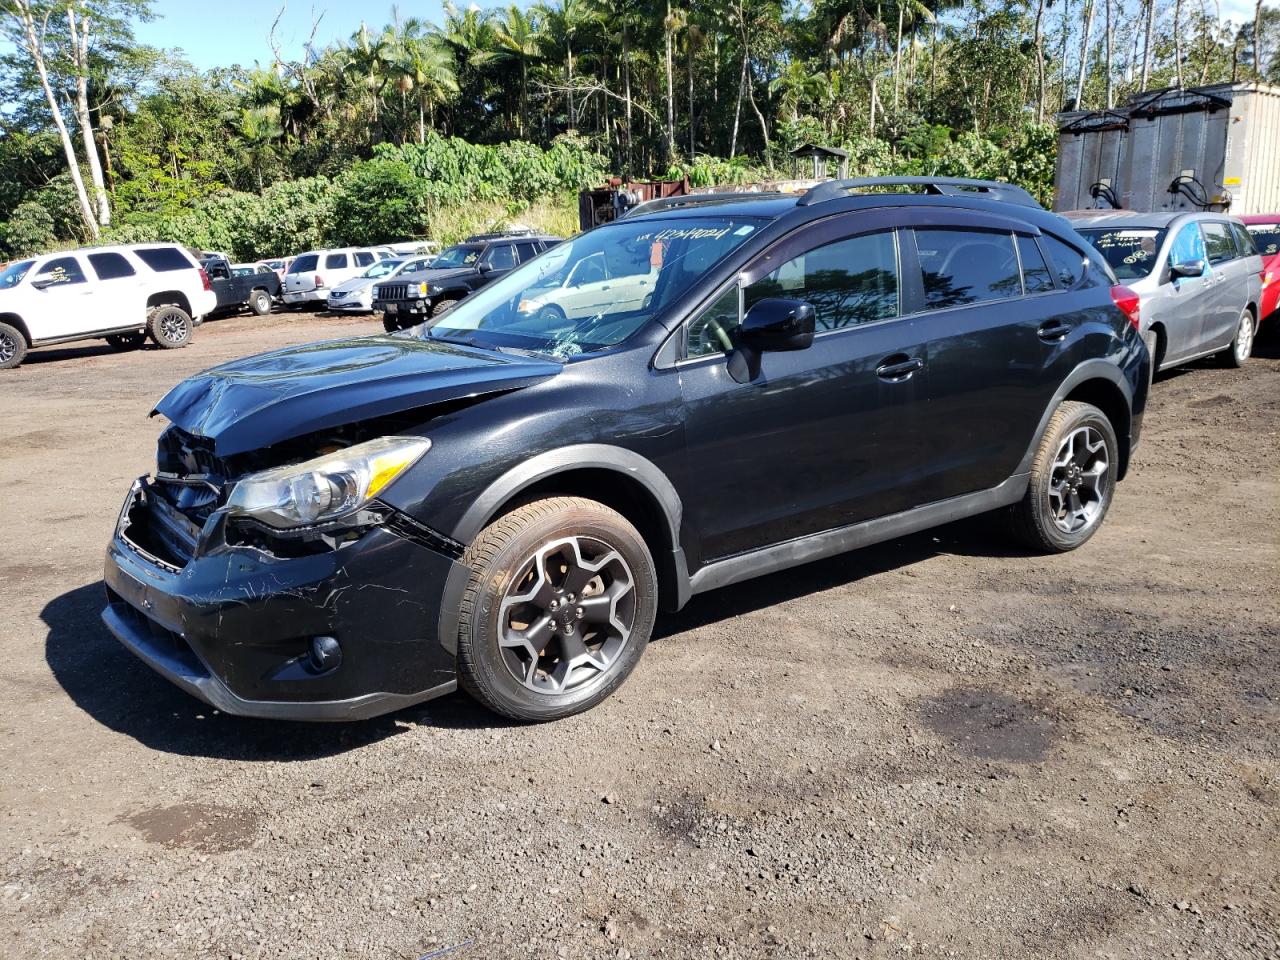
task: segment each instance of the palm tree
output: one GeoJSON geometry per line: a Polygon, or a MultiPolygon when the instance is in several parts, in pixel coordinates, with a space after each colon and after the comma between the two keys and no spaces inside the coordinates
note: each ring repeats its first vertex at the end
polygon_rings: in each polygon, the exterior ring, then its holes
{"type": "Polygon", "coordinates": [[[538,11],[533,8],[527,13],[514,3],[502,11],[495,19],[493,27],[494,48],[478,53],[473,61],[481,65],[518,63],[520,71],[520,89],[519,108],[517,112],[517,136],[524,137],[524,125],[528,109],[528,76],[529,66],[542,61],[541,24],[538,11]]]}
{"type": "Polygon", "coordinates": [[[570,130],[576,128],[577,122],[574,94],[575,76],[575,49],[580,49],[579,43],[590,29],[602,22],[602,12],[595,0],[561,0],[557,6],[540,6],[539,11],[543,24],[542,36],[544,47],[559,56],[560,50],[564,52],[567,75],[567,125],[570,130]]]}
{"type": "Polygon", "coordinates": [[[415,90],[418,114],[418,143],[425,142],[426,114],[430,111],[434,124],[434,113],[436,105],[457,95],[460,90],[453,53],[443,36],[432,26],[414,18],[406,22],[401,31],[393,60],[394,68],[399,74],[396,83],[403,96],[415,90]]]}
{"type": "Polygon", "coordinates": [[[276,142],[283,137],[284,132],[280,124],[280,112],[277,106],[270,106],[242,108],[227,117],[233,132],[240,142],[254,174],[258,190],[262,190],[264,185],[263,168],[266,160],[274,158],[276,142]]]}

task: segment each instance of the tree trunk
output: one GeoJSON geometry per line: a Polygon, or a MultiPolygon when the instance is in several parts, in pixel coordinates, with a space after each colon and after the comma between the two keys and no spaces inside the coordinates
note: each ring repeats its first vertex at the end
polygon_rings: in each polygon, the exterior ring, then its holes
{"type": "Polygon", "coordinates": [[[1181,18],[1182,0],[1175,0],[1173,29],[1175,48],[1175,62],[1176,84],[1180,90],[1183,86],[1183,75],[1182,71],[1183,57],[1181,39],[1181,18]]]}
{"type": "Polygon", "coordinates": [[[1257,0],[1255,8],[1253,44],[1254,64],[1254,75],[1256,80],[1261,80],[1263,76],[1262,51],[1261,43],[1262,35],[1262,0],[1257,0]]]}
{"type": "Polygon", "coordinates": [[[87,76],[88,72],[88,48],[90,32],[88,18],[82,14],[77,25],[74,4],[69,4],[67,10],[74,64],[76,69],[76,97],[75,108],[97,204],[97,220],[102,227],[110,226],[111,219],[111,208],[93,130],[88,100],[87,76]]]}
{"type": "Polygon", "coordinates": [[[1112,47],[1112,0],[1104,0],[1105,32],[1104,56],[1105,60],[1105,86],[1106,108],[1111,109],[1114,104],[1113,98],[1112,61],[1113,54],[1112,47]]]}
{"type": "Polygon", "coordinates": [[[895,50],[894,87],[894,105],[895,113],[899,112],[900,104],[901,50],[904,25],[904,11],[903,0],[897,0],[898,14],[898,20],[895,50]]]}
{"type": "Polygon", "coordinates": [[[729,159],[733,159],[736,154],[737,141],[739,130],[741,106],[747,75],[747,59],[745,49],[742,62],[733,122],[729,155],[729,159]]]}
{"type": "Polygon", "coordinates": [[[1045,0],[1038,0],[1037,11],[1034,26],[1034,43],[1036,58],[1038,90],[1036,104],[1036,120],[1038,124],[1044,123],[1046,86],[1045,73],[1045,63],[1043,45],[1043,18],[1045,10],[1045,0]]]}
{"type": "Polygon", "coordinates": [[[51,111],[53,121],[60,137],[81,210],[82,217],[90,237],[96,242],[100,236],[100,227],[86,190],[72,140],[50,82],[45,63],[43,48],[43,28],[38,35],[34,19],[31,0],[14,0],[14,7],[23,28],[22,44],[31,57],[51,111]]]}
{"type": "Polygon", "coordinates": [[[571,42],[567,42],[567,61],[568,75],[567,110],[568,130],[576,130],[576,122],[574,96],[574,73],[573,54],[571,42]]]}
{"type": "Polygon", "coordinates": [[[666,159],[669,164],[674,161],[675,122],[674,115],[673,34],[671,19],[671,2],[667,0],[666,10],[667,14],[664,24],[665,48],[666,111],[666,159]]]}
{"type": "Polygon", "coordinates": [[[629,26],[624,22],[623,31],[622,49],[625,110],[625,148],[627,173],[632,174],[633,152],[633,113],[629,45],[629,26]]]}
{"type": "Polygon", "coordinates": [[[420,95],[418,99],[418,140],[419,144],[425,144],[425,98],[420,95]]]}
{"type": "Polygon", "coordinates": [[[1083,95],[1088,66],[1088,51],[1095,5],[1095,0],[1085,0],[1085,20],[1081,45],[1080,61],[1075,100],[1075,109],[1083,109],[1083,95]]]}
{"type": "Polygon", "coordinates": [[[1145,20],[1141,77],[1139,89],[1143,91],[1147,88],[1150,76],[1151,48],[1153,28],[1153,23],[1155,15],[1155,0],[1146,0],[1146,15],[1145,20]]]}
{"type": "Polygon", "coordinates": [[[696,127],[694,77],[695,55],[693,31],[686,32],[687,55],[688,95],[689,155],[692,159],[696,154],[696,127]]]}

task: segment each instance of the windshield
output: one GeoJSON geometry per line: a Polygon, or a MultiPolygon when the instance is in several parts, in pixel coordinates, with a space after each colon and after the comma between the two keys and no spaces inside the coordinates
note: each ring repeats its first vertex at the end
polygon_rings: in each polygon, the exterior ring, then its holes
{"type": "Polygon", "coordinates": [[[291,265],[288,271],[289,274],[295,274],[309,272],[315,270],[318,265],[319,258],[317,254],[304,254],[296,258],[291,265]]]}
{"type": "Polygon", "coordinates": [[[612,223],[565,241],[471,297],[422,330],[423,337],[454,340],[477,346],[532,351],[562,359],[614,346],[644,326],[757,229],[758,220],[723,216],[612,223]]]}
{"type": "Polygon", "coordinates": [[[33,259],[14,263],[7,267],[0,275],[0,289],[7,289],[17,286],[22,280],[35,262],[33,259]]]}
{"type": "MultiPolygon", "coordinates": [[[[1245,225],[1257,245],[1260,253],[1264,257],[1270,257],[1280,254],[1280,223],[1262,224],[1255,223],[1245,225]]],[[[4,279],[0,277],[0,283],[4,279]]]]}
{"type": "Polygon", "coordinates": [[[381,260],[373,265],[362,274],[362,278],[379,278],[394,273],[401,264],[401,260],[381,260]]]}
{"type": "Polygon", "coordinates": [[[478,260],[484,248],[477,245],[459,245],[448,248],[438,255],[433,264],[433,268],[454,268],[472,265],[478,260]]]}
{"type": "Polygon", "coordinates": [[[1157,263],[1157,256],[1167,231],[1163,229],[1147,228],[1134,228],[1114,229],[1083,229],[1078,231],[1104,256],[1119,280],[1138,280],[1149,276],[1157,263]]]}

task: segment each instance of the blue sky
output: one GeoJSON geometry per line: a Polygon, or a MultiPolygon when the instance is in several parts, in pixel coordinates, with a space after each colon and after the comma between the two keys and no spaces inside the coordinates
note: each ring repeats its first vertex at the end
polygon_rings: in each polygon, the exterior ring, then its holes
{"type": "MultiPolygon", "coordinates": [[[[183,0],[153,0],[157,20],[137,27],[139,40],[163,48],[182,48],[187,58],[199,68],[271,62],[271,51],[266,37],[282,0],[222,0],[212,5],[183,0]]],[[[391,0],[327,2],[323,0],[289,0],[277,34],[284,54],[292,60],[300,57],[315,15],[322,15],[315,39],[320,47],[356,31],[362,20],[378,28],[391,20],[391,0]]],[[[442,16],[442,0],[401,0],[398,6],[402,17],[416,16],[439,23],[442,16]]],[[[1253,16],[1253,0],[1221,0],[1222,17],[1240,22],[1253,16]]],[[[498,0],[484,0],[482,6],[493,6],[498,0]]],[[[456,0],[461,7],[467,0],[456,0]]]]}
{"type": "MultiPolygon", "coordinates": [[[[272,55],[267,37],[282,0],[222,0],[212,5],[184,0],[154,0],[153,9],[157,16],[153,22],[136,26],[138,40],[162,48],[180,48],[194,65],[201,69],[236,64],[250,66],[256,61],[269,64],[272,55]]],[[[314,15],[322,17],[315,37],[321,48],[334,40],[352,35],[364,20],[374,29],[391,21],[391,0],[324,2],[320,0],[289,0],[277,33],[283,53],[289,59],[300,58],[303,45],[310,34],[314,15]]],[[[402,18],[414,16],[440,23],[442,15],[442,0],[401,0],[398,6],[402,18]]]]}

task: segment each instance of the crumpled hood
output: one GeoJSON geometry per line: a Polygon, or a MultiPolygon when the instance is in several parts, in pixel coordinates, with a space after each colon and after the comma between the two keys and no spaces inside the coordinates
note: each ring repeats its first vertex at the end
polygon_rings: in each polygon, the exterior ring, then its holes
{"type": "Polygon", "coordinates": [[[197,374],[172,388],[153,409],[187,432],[211,439],[218,456],[232,455],[333,426],[453,400],[525,387],[560,373],[561,365],[549,360],[501,354],[444,342],[399,335],[341,339],[297,346],[233,361],[197,374]]]}

